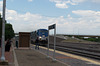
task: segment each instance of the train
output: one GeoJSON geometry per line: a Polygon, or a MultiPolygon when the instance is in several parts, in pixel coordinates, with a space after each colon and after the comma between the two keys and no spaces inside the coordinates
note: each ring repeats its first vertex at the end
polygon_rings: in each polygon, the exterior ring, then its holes
{"type": "Polygon", "coordinates": [[[40,45],[44,45],[47,44],[48,40],[48,30],[46,29],[39,29],[35,31],[32,31],[31,34],[31,43],[34,44],[35,44],[35,40],[38,38],[40,45]]]}

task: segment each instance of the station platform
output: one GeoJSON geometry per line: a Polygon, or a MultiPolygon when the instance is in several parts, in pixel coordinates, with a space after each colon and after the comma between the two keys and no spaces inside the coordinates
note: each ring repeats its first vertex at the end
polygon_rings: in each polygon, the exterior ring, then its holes
{"type": "MultiPolygon", "coordinates": [[[[53,54],[53,49],[48,49],[50,50],[49,54],[50,58],[47,58],[47,54],[46,56],[47,52],[47,48],[43,47],[41,47],[41,45],[39,50],[34,49],[34,46],[31,46],[31,48],[22,48],[16,49],[16,48],[12,46],[10,52],[5,52],[5,57],[8,62],[8,65],[0,65],[1,66],[100,66],[100,61],[96,61],[91,59],[85,58],[78,56],[63,52],[59,51],[56,50],[56,56],[55,54],[56,61],[54,61],[52,60],[53,54]]],[[[1,48],[0,50],[1,52],[1,48]]]]}
{"type": "MultiPolygon", "coordinates": [[[[12,46],[9,52],[5,52],[5,62],[7,63],[2,63],[1,59],[0,61],[0,66],[14,66],[15,65],[14,62],[14,57],[13,53],[13,49],[12,46]]],[[[1,57],[1,46],[0,48],[0,59],[1,57]]]]}
{"type": "Polygon", "coordinates": [[[18,66],[68,66],[66,65],[61,63],[57,61],[54,61],[50,58],[48,58],[44,55],[35,50],[29,49],[17,49],[15,50],[18,63],[18,66]]]}
{"type": "MultiPolygon", "coordinates": [[[[65,52],[59,51],[56,50],[55,55],[56,60],[57,60],[67,65],[68,66],[100,66],[100,61],[99,60],[91,59],[89,58],[76,55],[65,52]]],[[[37,51],[40,52],[43,54],[47,55],[47,48],[43,47],[40,46],[40,49],[37,51]]],[[[53,52],[54,50],[53,49],[49,49],[49,56],[52,57],[53,57],[53,52]]],[[[34,49],[34,46],[33,47],[34,49]]]]}

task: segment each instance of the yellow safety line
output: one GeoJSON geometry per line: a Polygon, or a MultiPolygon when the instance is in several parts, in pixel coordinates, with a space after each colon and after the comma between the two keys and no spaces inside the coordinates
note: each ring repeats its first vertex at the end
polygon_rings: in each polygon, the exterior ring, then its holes
{"type": "MultiPolygon", "coordinates": [[[[68,53],[63,52],[56,50],[56,53],[63,54],[63,55],[72,57],[78,59],[90,62],[90,63],[100,65],[100,61],[97,61],[83,57],[75,55],[68,53]]],[[[47,49],[47,48],[40,46],[40,48],[47,49]]],[[[53,49],[49,49],[51,51],[55,51],[53,49]]]]}

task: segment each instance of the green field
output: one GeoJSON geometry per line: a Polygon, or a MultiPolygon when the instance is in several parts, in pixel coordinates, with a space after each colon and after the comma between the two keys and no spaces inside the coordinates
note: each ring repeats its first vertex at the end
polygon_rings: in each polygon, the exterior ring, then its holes
{"type": "Polygon", "coordinates": [[[76,38],[66,37],[68,38],[64,40],[61,42],[66,42],[79,43],[91,43],[89,44],[94,43],[98,43],[96,42],[95,42],[84,40],[76,38]]]}

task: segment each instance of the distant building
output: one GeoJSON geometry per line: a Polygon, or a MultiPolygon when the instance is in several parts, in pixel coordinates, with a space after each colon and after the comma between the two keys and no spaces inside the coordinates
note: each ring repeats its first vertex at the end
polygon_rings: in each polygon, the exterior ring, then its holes
{"type": "Polygon", "coordinates": [[[91,37],[89,37],[84,37],[84,39],[87,39],[91,37]]]}
{"type": "Polygon", "coordinates": [[[75,38],[73,35],[72,38],[75,38]]]}

